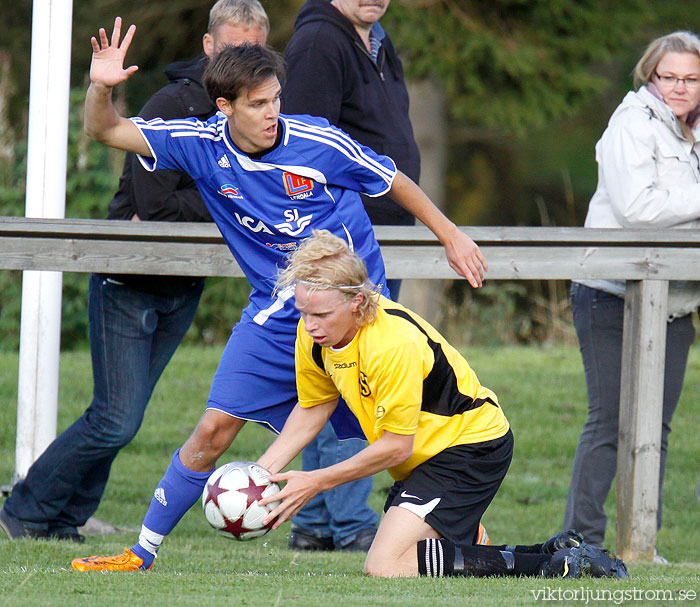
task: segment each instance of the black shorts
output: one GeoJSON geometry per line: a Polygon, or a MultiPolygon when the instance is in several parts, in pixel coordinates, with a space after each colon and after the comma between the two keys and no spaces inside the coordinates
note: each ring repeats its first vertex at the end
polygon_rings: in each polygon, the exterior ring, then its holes
{"type": "Polygon", "coordinates": [[[407,479],[395,482],[390,491],[384,507],[385,512],[392,506],[404,507],[419,516],[442,536],[458,545],[471,545],[476,542],[480,520],[499,488],[505,476],[512,458],[513,448],[513,436],[510,430],[502,437],[486,442],[454,446],[443,451],[416,467],[407,479]]]}

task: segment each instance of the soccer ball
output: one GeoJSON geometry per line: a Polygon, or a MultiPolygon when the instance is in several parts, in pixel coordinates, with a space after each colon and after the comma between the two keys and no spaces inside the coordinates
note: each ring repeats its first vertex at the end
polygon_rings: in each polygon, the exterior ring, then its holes
{"type": "Polygon", "coordinates": [[[219,533],[231,539],[242,540],[250,540],[261,536],[268,532],[271,525],[264,526],[262,521],[280,502],[274,502],[264,506],[258,506],[258,500],[278,493],[280,489],[278,484],[269,481],[269,471],[251,461],[236,461],[224,465],[216,469],[209,478],[202,493],[202,505],[206,519],[219,533]]]}

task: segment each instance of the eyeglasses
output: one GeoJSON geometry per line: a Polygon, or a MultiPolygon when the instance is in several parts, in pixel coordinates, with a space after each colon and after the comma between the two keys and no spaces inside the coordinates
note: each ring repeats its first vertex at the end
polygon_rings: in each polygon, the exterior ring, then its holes
{"type": "Polygon", "coordinates": [[[670,75],[661,75],[656,72],[654,72],[659,84],[666,88],[670,89],[675,88],[678,83],[682,82],[687,89],[697,89],[700,85],[700,78],[696,77],[690,77],[680,78],[670,75]]]}

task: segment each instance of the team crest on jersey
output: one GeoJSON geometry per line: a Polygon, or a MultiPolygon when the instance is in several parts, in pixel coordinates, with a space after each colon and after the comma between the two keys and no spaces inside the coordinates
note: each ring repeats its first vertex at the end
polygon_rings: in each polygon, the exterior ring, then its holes
{"type": "Polygon", "coordinates": [[[288,172],[283,172],[283,181],[287,195],[294,200],[307,198],[313,194],[314,183],[311,179],[288,172]]]}
{"type": "Polygon", "coordinates": [[[218,161],[219,166],[223,168],[231,168],[231,165],[229,160],[226,154],[224,154],[218,161]]]}
{"type": "Polygon", "coordinates": [[[279,224],[275,224],[274,227],[284,234],[295,237],[301,234],[311,222],[313,215],[300,216],[298,209],[288,209],[284,211],[284,216],[287,221],[279,224]]]}
{"type": "Polygon", "coordinates": [[[359,372],[359,378],[360,392],[363,397],[367,397],[371,396],[371,391],[368,380],[367,375],[363,372],[359,372]]]}
{"type": "Polygon", "coordinates": [[[220,186],[218,193],[230,199],[243,199],[243,197],[240,193],[239,189],[235,186],[227,183],[220,186]]]}

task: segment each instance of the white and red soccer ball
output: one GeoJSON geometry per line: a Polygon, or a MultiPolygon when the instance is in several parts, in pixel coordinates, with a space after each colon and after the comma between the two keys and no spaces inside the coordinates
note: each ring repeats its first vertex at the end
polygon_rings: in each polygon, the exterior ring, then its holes
{"type": "Polygon", "coordinates": [[[280,502],[274,502],[262,507],[257,503],[263,498],[276,494],[280,491],[279,485],[269,481],[269,471],[251,461],[236,461],[224,465],[216,469],[209,478],[202,493],[202,505],[206,519],[218,532],[228,538],[240,540],[250,540],[261,536],[268,532],[272,524],[264,526],[262,521],[280,502]]]}

